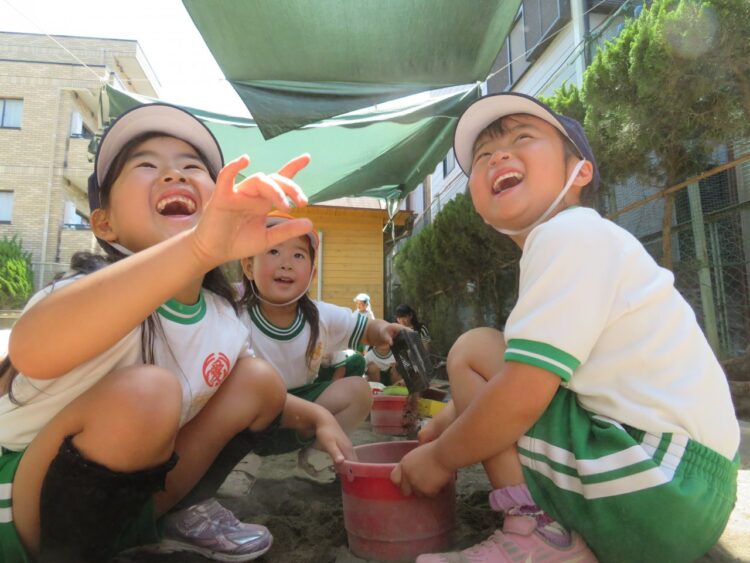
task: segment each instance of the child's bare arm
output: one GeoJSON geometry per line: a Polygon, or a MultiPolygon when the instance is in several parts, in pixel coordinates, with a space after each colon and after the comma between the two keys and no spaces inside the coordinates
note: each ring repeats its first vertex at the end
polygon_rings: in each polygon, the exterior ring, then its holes
{"type": "Polygon", "coordinates": [[[354,452],[351,442],[332,414],[325,408],[315,403],[303,399],[287,393],[287,400],[283,413],[281,423],[283,427],[295,430],[305,435],[315,435],[318,442],[332,458],[335,463],[339,463],[347,459],[354,459],[354,452]]]}
{"type": "Polygon", "coordinates": [[[403,492],[409,495],[412,491],[428,495],[437,493],[458,468],[487,460],[511,447],[541,416],[551,401],[560,384],[560,378],[555,374],[534,366],[509,361],[500,373],[488,381],[484,389],[460,416],[435,440],[417,448],[405,456],[392,474],[392,480],[400,485],[403,492]]]}
{"type": "Polygon", "coordinates": [[[418,433],[418,439],[421,444],[427,443],[435,440],[456,420],[456,413],[455,406],[452,400],[447,403],[445,407],[432,418],[429,423],[424,426],[418,433]]]}
{"type": "Polygon", "coordinates": [[[404,326],[394,323],[390,323],[381,319],[373,319],[368,321],[362,340],[363,344],[374,346],[385,346],[390,347],[393,342],[393,338],[399,331],[404,330],[404,326]]]}
{"type": "Polygon", "coordinates": [[[264,216],[274,206],[288,208],[285,193],[301,206],[307,202],[300,189],[289,179],[309,162],[309,157],[296,158],[274,175],[254,175],[234,186],[234,178],[248,163],[247,157],[241,157],[225,166],[219,174],[214,192],[197,226],[86,277],[46,297],[24,314],[14,327],[9,342],[9,355],[16,368],[27,376],[43,379],[55,378],[107,350],[134,328],[163,303],[186,288],[199,287],[203,276],[207,271],[229,260],[253,254],[289,238],[306,233],[312,227],[307,220],[289,221],[267,229],[264,216]]]}

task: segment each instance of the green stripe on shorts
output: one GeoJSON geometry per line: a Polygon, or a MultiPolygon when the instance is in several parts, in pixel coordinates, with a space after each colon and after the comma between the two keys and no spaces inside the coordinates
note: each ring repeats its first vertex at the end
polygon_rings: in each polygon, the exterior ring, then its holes
{"type": "Polygon", "coordinates": [[[12,485],[18,465],[22,458],[24,452],[11,452],[4,449],[0,459],[0,560],[4,563],[30,563],[31,561],[19,537],[12,518],[12,485]]]}
{"type": "Polygon", "coordinates": [[[628,427],[585,410],[578,403],[574,392],[561,387],[543,415],[517,444],[525,479],[533,498],[541,508],[561,524],[580,533],[602,562],[626,562],[641,561],[678,562],[693,561],[711,548],[718,540],[727,522],[736,498],[737,464],[683,435],[665,433],[656,435],[628,427]]]}
{"type": "MultiPolygon", "coordinates": [[[[32,563],[22,543],[12,520],[12,483],[24,452],[9,452],[4,450],[0,458],[0,563],[32,563]]],[[[128,523],[112,547],[112,556],[123,550],[152,543],[157,543],[161,540],[160,525],[156,520],[153,502],[150,498],[136,517],[128,523]]]]}

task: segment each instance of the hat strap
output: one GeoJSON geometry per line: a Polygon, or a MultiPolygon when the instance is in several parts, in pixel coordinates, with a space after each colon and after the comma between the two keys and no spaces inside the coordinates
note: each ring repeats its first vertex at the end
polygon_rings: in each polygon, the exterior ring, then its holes
{"type": "Polygon", "coordinates": [[[310,277],[307,284],[305,288],[299,295],[292,299],[284,303],[275,303],[264,298],[257,292],[255,288],[255,284],[254,280],[250,280],[250,287],[253,294],[258,300],[270,306],[276,307],[280,307],[288,305],[297,302],[301,297],[307,293],[310,287],[315,272],[314,268],[311,271],[310,277]]]}
{"type": "Polygon", "coordinates": [[[132,251],[119,244],[114,242],[110,242],[106,241],[108,245],[114,248],[119,251],[126,256],[129,256],[134,254],[132,251]]]}
{"type": "Polygon", "coordinates": [[[575,179],[580,171],[586,160],[582,158],[578,163],[570,175],[565,185],[557,197],[540,217],[530,225],[522,229],[517,230],[501,229],[493,226],[497,231],[503,234],[512,236],[524,234],[530,231],[544,221],[557,206],[571,188],[575,179]]]}

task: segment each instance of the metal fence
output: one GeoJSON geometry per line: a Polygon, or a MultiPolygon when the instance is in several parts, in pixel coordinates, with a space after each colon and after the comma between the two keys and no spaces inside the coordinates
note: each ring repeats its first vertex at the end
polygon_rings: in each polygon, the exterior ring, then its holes
{"type": "Polygon", "coordinates": [[[730,358],[749,353],[750,333],[750,142],[742,142],[719,154],[726,162],[700,175],[664,190],[641,188],[642,199],[633,202],[633,185],[620,186],[609,200],[609,217],[637,236],[657,261],[670,266],[675,276],[675,285],[692,307],[712,347],[720,358],[730,358]],[[665,208],[669,216],[664,218],[665,208]]]}

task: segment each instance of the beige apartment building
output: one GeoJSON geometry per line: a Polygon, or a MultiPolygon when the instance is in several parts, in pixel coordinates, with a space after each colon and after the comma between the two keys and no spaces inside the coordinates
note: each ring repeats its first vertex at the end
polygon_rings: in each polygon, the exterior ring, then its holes
{"type": "Polygon", "coordinates": [[[94,132],[101,130],[98,94],[104,84],[109,83],[123,90],[158,98],[158,81],[137,41],[128,40],[0,32],[0,238],[15,235],[22,240],[23,248],[32,254],[36,288],[43,286],[57,273],[66,269],[74,252],[80,250],[94,250],[95,243],[88,226],[87,180],[94,167],[89,148],[94,132]]]}

